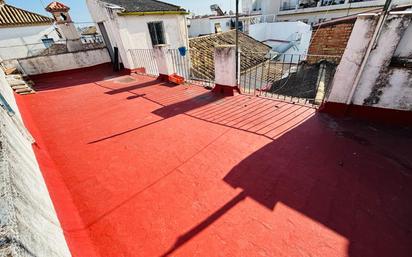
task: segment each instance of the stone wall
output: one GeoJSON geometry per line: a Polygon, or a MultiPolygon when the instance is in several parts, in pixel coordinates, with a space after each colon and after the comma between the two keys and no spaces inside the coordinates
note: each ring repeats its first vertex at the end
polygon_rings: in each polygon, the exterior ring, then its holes
{"type": "Polygon", "coordinates": [[[58,219],[32,148],[33,139],[24,127],[12,90],[5,80],[4,73],[0,70],[0,144],[0,256],[15,257],[51,256],[56,257],[67,257],[71,256],[58,219]]]}

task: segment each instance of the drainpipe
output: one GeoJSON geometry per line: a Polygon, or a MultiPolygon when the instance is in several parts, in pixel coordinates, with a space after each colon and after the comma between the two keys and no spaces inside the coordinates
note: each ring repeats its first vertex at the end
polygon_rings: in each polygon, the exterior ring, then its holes
{"type": "Polygon", "coordinates": [[[350,94],[346,102],[346,106],[352,104],[354,95],[359,84],[362,75],[366,65],[370,56],[371,51],[376,47],[376,42],[382,30],[384,22],[389,12],[389,8],[391,4],[392,0],[386,0],[386,1],[376,27],[373,35],[369,44],[366,52],[356,76],[354,83],[351,89],[350,94]]]}

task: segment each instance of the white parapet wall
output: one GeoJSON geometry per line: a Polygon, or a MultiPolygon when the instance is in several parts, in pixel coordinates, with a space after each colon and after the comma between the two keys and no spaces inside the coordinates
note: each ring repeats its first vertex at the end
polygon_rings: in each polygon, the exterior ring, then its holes
{"type": "Polygon", "coordinates": [[[59,221],[52,203],[51,199],[31,145],[32,139],[23,124],[12,90],[5,79],[4,73],[0,69],[0,92],[2,97],[0,109],[0,256],[21,257],[43,256],[64,257],[71,256],[59,221]]]}
{"type": "Polygon", "coordinates": [[[108,52],[107,48],[97,48],[99,49],[84,50],[75,52],[60,54],[40,56],[28,58],[21,59],[18,61],[20,66],[24,73],[28,75],[35,75],[63,71],[76,69],[89,67],[111,62],[110,56],[108,52]]]}
{"type": "Polygon", "coordinates": [[[397,66],[392,64],[394,58],[404,58],[410,60],[412,56],[411,32],[412,28],[411,17],[412,19],[412,12],[394,12],[389,14],[380,33],[375,46],[368,57],[366,64],[361,72],[359,83],[355,86],[355,79],[361,68],[361,64],[376,26],[378,18],[375,14],[359,16],[356,22],[341,62],[338,66],[327,102],[332,103],[345,104],[349,102],[357,106],[382,108],[403,111],[412,111],[412,73],[410,68],[397,66]],[[350,94],[353,90],[353,96],[350,94]]]}

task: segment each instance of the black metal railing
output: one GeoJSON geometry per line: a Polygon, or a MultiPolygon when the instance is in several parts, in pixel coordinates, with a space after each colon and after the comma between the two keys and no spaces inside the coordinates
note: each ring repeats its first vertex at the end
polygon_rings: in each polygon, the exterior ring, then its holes
{"type": "MultiPolygon", "coordinates": [[[[184,78],[187,83],[193,84],[209,88],[214,88],[214,67],[213,56],[206,56],[206,55],[194,50],[172,49],[168,49],[166,53],[171,60],[173,72],[174,73],[184,78]]],[[[137,70],[141,69],[141,72],[149,75],[158,76],[159,74],[157,63],[154,56],[154,49],[131,49],[129,51],[133,61],[134,66],[137,70]]]]}
{"type": "Polygon", "coordinates": [[[154,54],[153,49],[130,49],[129,52],[132,58],[134,68],[138,69],[142,73],[153,76],[158,76],[159,74],[157,63],[154,54]]]}
{"type": "MultiPolygon", "coordinates": [[[[240,84],[241,91],[246,94],[275,98],[289,101],[316,105],[321,103],[324,99],[327,93],[337,65],[341,57],[335,56],[315,56],[295,54],[283,54],[269,53],[266,60],[251,68],[241,71],[240,84]]],[[[247,58],[244,55],[240,58],[247,58]]]]}

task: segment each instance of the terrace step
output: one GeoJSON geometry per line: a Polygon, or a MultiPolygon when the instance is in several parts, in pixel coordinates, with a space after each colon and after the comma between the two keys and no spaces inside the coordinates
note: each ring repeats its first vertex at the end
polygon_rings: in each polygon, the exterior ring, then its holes
{"type": "Polygon", "coordinates": [[[15,74],[11,75],[7,75],[6,78],[12,89],[18,94],[24,95],[28,94],[32,94],[35,93],[35,92],[32,87],[35,83],[33,81],[29,80],[29,78],[19,74],[15,74]]]}

